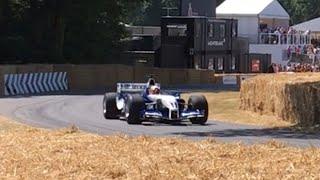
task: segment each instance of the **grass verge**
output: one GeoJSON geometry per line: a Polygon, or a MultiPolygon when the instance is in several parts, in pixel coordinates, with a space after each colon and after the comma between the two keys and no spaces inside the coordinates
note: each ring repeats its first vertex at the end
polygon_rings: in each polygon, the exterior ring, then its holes
{"type": "Polygon", "coordinates": [[[284,121],[274,116],[262,115],[248,111],[244,111],[239,109],[240,105],[240,93],[235,91],[222,91],[220,92],[213,92],[199,93],[183,94],[183,98],[187,99],[190,95],[195,94],[201,94],[205,95],[208,101],[209,107],[209,119],[234,123],[252,125],[256,125],[266,127],[286,127],[294,125],[284,121]]]}

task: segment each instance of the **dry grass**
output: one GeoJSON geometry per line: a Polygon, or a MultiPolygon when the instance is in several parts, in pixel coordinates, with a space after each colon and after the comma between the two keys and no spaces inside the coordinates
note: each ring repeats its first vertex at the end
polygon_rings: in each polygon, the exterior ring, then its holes
{"type": "Polygon", "coordinates": [[[302,73],[300,74],[287,74],[265,75],[261,75],[246,81],[242,84],[240,97],[241,99],[241,109],[248,110],[262,114],[269,114],[274,115],[286,121],[299,124],[301,126],[312,126],[320,123],[320,73],[302,73]]]}
{"type": "Polygon", "coordinates": [[[293,148],[274,142],[270,142],[263,145],[245,146],[241,144],[224,144],[211,140],[196,142],[181,139],[165,138],[137,137],[133,138],[122,136],[105,137],[78,132],[76,128],[60,130],[54,132],[26,127],[5,132],[0,132],[0,179],[100,179],[319,179],[320,165],[320,150],[315,148],[303,149],[293,148]]]}
{"type": "Polygon", "coordinates": [[[15,122],[11,121],[4,117],[0,117],[0,133],[4,133],[9,131],[21,129],[25,127],[25,126],[22,125],[15,122]]]}
{"type": "MultiPolygon", "coordinates": [[[[240,93],[234,91],[224,92],[226,91],[222,92],[202,93],[201,94],[205,95],[208,101],[209,105],[209,119],[228,122],[241,124],[256,125],[267,127],[285,127],[293,125],[280,119],[274,116],[265,115],[261,115],[253,112],[245,111],[239,109],[240,103],[240,93]]],[[[187,99],[191,94],[184,94],[183,97],[187,99]]]]}

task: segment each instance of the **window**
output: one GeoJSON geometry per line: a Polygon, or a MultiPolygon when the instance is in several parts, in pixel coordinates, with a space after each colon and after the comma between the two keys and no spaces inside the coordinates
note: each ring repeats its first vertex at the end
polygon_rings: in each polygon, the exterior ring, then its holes
{"type": "Polygon", "coordinates": [[[213,24],[211,22],[208,27],[208,37],[213,38],[214,34],[213,24]]]}
{"type": "Polygon", "coordinates": [[[183,37],[187,36],[187,25],[185,24],[175,24],[173,25],[167,25],[168,32],[168,36],[175,37],[183,37]]]}
{"type": "Polygon", "coordinates": [[[252,70],[252,72],[260,72],[260,60],[258,59],[253,59],[251,64],[252,70]]]}
{"type": "Polygon", "coordinates": [[[208,70],[214,70],[214,62],[213,58],[210,58],[208,61],[208,70]]]}
{"type": "Polygon", "coordinates": [[[214,30],[216,40],[217,39],[221,40],[225,38],[226,32],[225,24],[219,23],[217,25],[216,23],[214,30]]]}
{"type": "Polygon", "coordinates": [[[195,55],[194,58],[194,68],[197,69],[201,69],[201,56],[199,55],[195,55]]]}
{"type": "Polygon", "coordinates": [[[217,58],[218,63],[217,67],[218,65],[218,70],[220,71],[224,70],[224,59],[222,57],[218,57],[220,58],[217,58]]]}
{"type": "Polygon", "coordinates": [[[236,57],[232,56],[231,65],[231,70],[236,70],[236,57]]]}
{"type": "Polygon", "coordinates": [[[196,28],[196,37],[199,37],[201,33],[201,24],[199,23],[197,23],[195,24],[196,28]]]}
{"type": "Polygon", "coordinates": [[[225,24],[220,24],[219,27],[219,31],[220,33],[219,38],[221,38],[221,39],[225,38],[225,30],[226,32],[225,28],[225,24]]]}
{"type": "Polygon", "coordinates": [[[237,37],[238,35],[238,29],[237,22],[235,21],[233,21],[232,26],[232,35],[233,37],[237,37]]]}

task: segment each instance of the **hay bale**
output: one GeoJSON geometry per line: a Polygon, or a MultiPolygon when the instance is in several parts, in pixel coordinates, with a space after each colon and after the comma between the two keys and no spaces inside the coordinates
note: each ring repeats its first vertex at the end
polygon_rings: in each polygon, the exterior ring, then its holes
{"type": "Polygon", "coordinates": [[[117,71],[117,82],[133,82],[134,80],[134,68],[130,66],[120,65],[114,65],[114,66],[117,71]]]}
{"type": "Polygon", "coordinates": [[[186,69],[168,69],[167,71],[170,75],[170,85],[183,85],[187,84],[188,78],[188,70],[186,69]]]}
{"type": "Polygon", "coordinates": [[[113,65],[105,65],[99,64],[101,65],[94,65],[94,70],[91,74],[91,78],[93,78],[95,83],[94,87],[91,88],[93,89],[105,89],[109,87],[114,88],[116,88],[117,78],[117,72],[113,65]]]}
{"type": "Polygon", "coordinates": [[[61,70],[65,69],[68,73],[68,76],[70,84],[70,89],[73,90],[91,90],[111,88],[115,88],[118,81],[123,81],[123,80],[127,74],[128,73],[122,73],[120,77],[118,72],[121,72],[126,70],[124,66],[111,65],[105,64],[107,65],[98,64],[100,65],[69,65],[65,67],[59,66],[55,66],[55,69],[59,69],[61,70]]]}
{"type": "Polygon", "coordinates": [[[40,72],[44,72],[42,73],[49,72],[53,72],[53,65],[49,64],[34,64],[30,66],[35,66],[35,72],[39,73],[40,72]]]}
{"type": "Polygon", "coordinates": [[[157,76],[153,73],[153,71],[154,73],[153,68],[147,67],[133,67],[134,81],[134,82],[139,83],[146,82],[147,80],[149,75],[152,75],[157,76]]]}
{"type": "Polygon", "coordinates": [[[53,65],[52,66],[53,70],[51,71],[56,72],[68,72],[69,74],[70,70],[71,72],[72,66],[71,64],[55,64],[53,65]]]}
{"type": "Polygon", "coordinates": [[[204,70],[199,72],[201,73],[200,80],[201,84],[209,84],[210,83],[209,79],[210,81],[210,71],[206,71],[204,70]]]}
{"type": "Polygon", "coordinates": [[[101,77],[100,78],[99,81],[102,87],[109,87],[116,88],[116,83],[118,82],[117,78],[117,70],[114,65],[110,65],[106,64],[107,65],[99,65],[99,68],[96,69],[98,70],[96,75],[101,77]]]}
{"type": "Polygon", "coordinates": [[[288,74],[266,75],[261,75],[245,81],[241,84],[240,101],[241,99],[240,108],[242,109],[257,112],[261,114],[272,114],[284,120],[304,126],[310,126],[320,123],[320,74],[304,73],[306,74],[288,74]]]}
{"type": "Polygon", "coordinates": [[[68,76],[69,76],[70,82],[69,80],[71,90],[87,90],[96,88],[97,80],[95,73],[96,72],[95,70],[96,66],[94,65],[73,65],[71,70],[68,76]]]}
{"type": "Polygon", "coordinates": [[[36,65],[16,65],[16,69],[18,74],[30,73],[34,73],[37,72],[37,68],[36,65]]]}
{"type": "Polygon", "coordinates": [[[209,79],[208,80],[209,84],[215,84],[216,83],[215,72],[214,71],[210,71],[209,74],[209,78],[208,76],[209,79]]]}
{"type": "Polygon", "coordinates": [[[199,84],[201,80],[201,72],[197,70],[193,69],[189,69],[187,70],[188,74],[188,82],[186,83],[191,84],[199,84]]]}
{"type": "Polygon", "coordinates": [[[17,66],[15,65],[3,65],[1,66],[0,67],[0,73],[3,74],[14,74],[18,73],[17,70],[17,66]]]}
{"type": "Polygon", "coordinates": [[[215,75],[214,78],[214,84],[223,84],[223,76],[217,75],[215,75]]]}
{"type": "Polygon", "coordinates": [[[170,84],[170,74],[166,71],[169,69],[157,68],[153,68],[153,73],[151,73],[155,76],[154,77],[158,83],[159,83],[163,86],[169,86],[170,84]]]}

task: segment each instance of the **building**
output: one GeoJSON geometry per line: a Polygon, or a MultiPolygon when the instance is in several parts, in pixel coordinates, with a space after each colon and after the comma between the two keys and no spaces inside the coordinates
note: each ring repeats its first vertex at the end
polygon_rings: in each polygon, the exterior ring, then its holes
{"type": "Polygon", "coordinates": [[[131,59],[129,64],[151,66],[152,64],[157,67],[168,68],[184,68],[207,69],[222,73],[232,73],[263,72],[270,63],[270,56],[265,53],[261,54],[257,53],[253,55],[249,55],[249,41],[248,37],[239,37],[239,23],[237,19],[227,18],[216,18],[216,0],[181,0],[180,16],[166,16],[161,18],[161,27],[127,27],[132,35],[132,45],[124,56],[131,59]],[[146,39],[152,39],[156,42],[147,46],[134,46],[138,44],[145,44],[146,39]]]}
{"type": "Polygon", "coordinates": [[[237,20],[231,19],[216,19],[216,0],[181,0],[181,16],[171,17],[163,17],[161,25],[161,60],[160,67],[173,68],[185,68],[208,69],[223,73],[229,73],[246,72],[250,69],[247,65],[249,64],[245,58],[249,51],[249,46],[247,40],[243,38],[238,38],[238,24],[237,20]]]}
{"type": "Polygon", "coordinates": [[[288,52],[288,48],[302,48],[311,44],[311,38],[307,35],[296,33],[291,33],[289,30],[289,25],[290,17],[286,11],[277,0],[225,0],[217,9],[217,18],[225,19],[225,18],[238,20],[238,36],[241,37],[248,38],[250,44],[249,49],[249,54],[271,54],[272,63],[287,65],[291,57],[288,52]]]}
{"type": "Polygon", "coordinates": [[[238,31],[240,37],[247,37],[250,43],[259,43],[259,33],[261,33],[261,29],[274,28],[280,26],[285,28],[289,27],[290,16],[289,15],[277,0],[225,0],[221,5],[217,7],[217,18],[238,19],[238,31]]]}
{"type": "Polygon", "coordinates": [[[126,25],[126,29],[131,35],[130,37],[124,40],[127,45],[127,50],[121,54],[119,63],[128,65],[137,66],[145,66],[149,67],[158,66],[159,63],[161,43],[161,28],[158,26],[130,26],[126,25]]]}
{"type": "Polygon", "coordinates": [[[160,67],[173,68],[186,68],[205,69],[214,70],[217,72],[239,72],[240,68],[240,52],[236,50],[240,47],[234,46],[238,43],[232,43],[237,41],[237,34],[236,30],[237,24],[237,20],[224,20],[201,16],[179,16],[175,17],[166,17],[162,18],[161,29],[161,60],[160,67]]]}
{"type": "Polygon", "coordinates": [[[320,40],[320,17],[314,19],[312,19],[308,21],[300,23],[301,24],[297,24],[293,26],[292,27],[292,28],[300,32],[303,32],[310,31],[311,39],[313,39],[320,40]]]}

